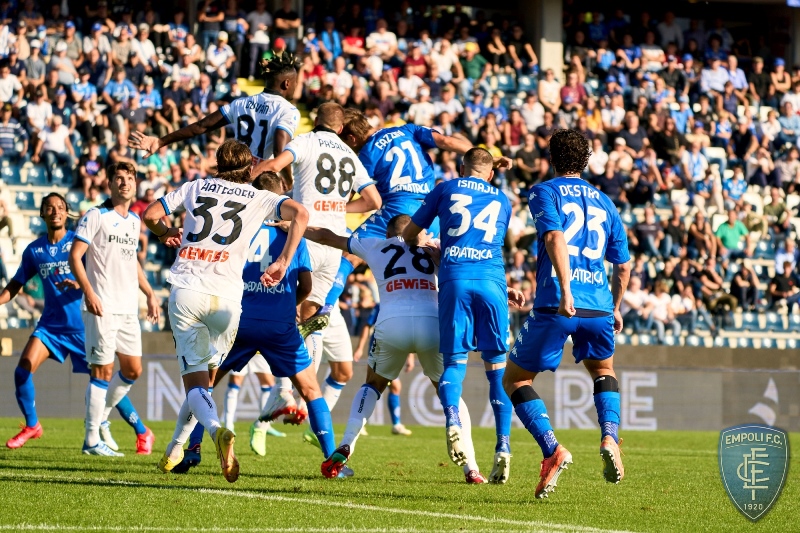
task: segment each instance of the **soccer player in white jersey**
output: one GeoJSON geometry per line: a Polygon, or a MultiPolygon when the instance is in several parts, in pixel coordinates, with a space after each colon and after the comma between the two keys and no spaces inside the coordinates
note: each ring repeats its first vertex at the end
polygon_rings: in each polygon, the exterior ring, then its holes
{"type": "MultiPolygon", "coordinates": [[[[75,278],[84,294],[82,313],[85,326],[86,360],[92,371],[86,394],[86,433],[82,453],[90,455],[121,456],[100,439],[100,426],[110,412],[127,394],[142,371],[141,359],[142,355],[141,332],[138,316],[137,287],[147,296],[147,318],[154,323],[158,323],[160,303],[149,284],[137,259],[141,220],[129,208],[136,195],[136,167],[126,162],[111,164],[107,170],[111,197],[100,206],[90,209],[79,222],[69,257],[69,264],[75,278]],[[115,354],[120,364],[120,372],[114,373],[115,354]],[[82,260],[86,255],[85,267],[82,260]]],[[[150,454],[155,437],[147,428],[145,434],[139,437],[146,446],[140,448],[137,443],[137,453],[150,454]]]]}
{"type": "MultiPolygon", "coordinates": [[[[337,136],[342,131],[345,116],[343,108],[335,103],[325,103],[318,107],[314,131],[300,135],[289,143],[283,153],[263,165],[265,170],[278,172],[293,164],[295,179],[292,197],[309,211],[309,225],[327,228],[342,237],[347,233],[346,214],[367,212],[381,207],[381,199],[374,182],[353,150],[337,136]],[[357,192],[361,198],[350,200],[351,194],[357,192]]],[[[299,318],[301,324],[307,323],[324,305],[328,294],[332,287],[339,268],[342,254],[341,250],[309,241],[308,247],[312,268],[313,285],[311,295],[300,305],[299,318]]],[[[323,395],[332,411],[341,390],[352,375],[352,347],[348,345],[350,354],[329,352],[331,374],[323,385],[323,395]]],[[[318,369],[322,358],[323,344],[322,332],[316,331],[306,337],[306,345],[318,369]]],[[[275,405],[267,406],[277,411],[283,408],[287,397],[278,395],[275,405]]],[[[313,435],[306,435],[307,440],[313,441],[313,435]]],[[[265,414],[269,415],[274,410],[267,409],[265,414]]]]}
{"type": "MultiPolygon", "coordinates": [[[[358,238],[358,232],[348,238],[339,236],[326,229],[308,228],[306,238],[345,250],[366,261],[373,272],[379,288],[381,307],[377,320],[374,338],[369,355],[366,381],[354,398],[346,430],[338,449],[320,466],[325,477],[336,477],[352,455],[359,434],[389,382],[397,378],[405,365],[409,353],[416,353],[426,375],[437,388],[443,369],[443,361],[439,349],[438,298],[436,277],[437,269],[435,261],[424,248],[409,246],[399,237],[411,218],[407,215],[397,215],[388,222],[386,238],[358,238]]],[[[487,483],[486,479],[480,472],[476,462],[470,434],[466,436],[462,463],[467,483],[487,483]]],[[[461,410],[467,411],[462,401],[461,410]]]]}
{"type": "Polygon", "coordinates": [[[161,241],[170,246],[181,246],[168,278],[172,286],[169,304],[169,313],[181,372],[187,396],[181,408],[175,434],[158,466],[163,472],[171,471],[183,458],[183,444],[198,420],[206,428],[215,444],[223,475],[230,483],[238,480],[239,464],[234,452],[235,434],[220,424],[214,402],[208,391],[214,380],[214,374],[234,342],[241,312],[242,274],[250,242],[265,218],[291,220],[287,240],[282,252],[266,270],[261,279],[266,286],[273,286],[281,281],[303,235],[308,218],[306,209],[287,197],[256,189],[251,184],[252,157],[247,145],[235,140],[228,140],[217,149],[218,168],[215,177],[186,183],[149,206],[144,213],[145,224],[161,241]],[[187,211],[183,231],[167,227],[161,219],[179,208],[187,211]]]}
{"type": "MultiPolygon", "coordinates": [[[[287,144],[292,140],[300,119],[300,114],[296,107],[287,100],[294,94],[297,82],[298,62],[294,55],[285,52],[261,63],[265,87],[261,94],[236,99],[198,121],[161,138],[146,136],[139,132],[132,133],[130,142],[132,147],[144,150],[151,156],[161,147],[202,135],[223,127],[229,124],[233,126],[235,138],[248,146],[253,156],[253,174],[258,175],[262,170],[259,164],[283,152],[287,144]]],[[[284,175],[288,189],[291,189],[291,174],[287,171],[284,175]]]]}

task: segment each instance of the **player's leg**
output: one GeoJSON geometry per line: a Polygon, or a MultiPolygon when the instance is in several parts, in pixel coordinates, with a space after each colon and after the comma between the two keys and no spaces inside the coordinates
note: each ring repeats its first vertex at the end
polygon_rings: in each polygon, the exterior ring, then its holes
{"type": "Polygon", "coordinates": [[[245,377],[249,372],[247,367],[240,373],[231,373],[229,377],[226,393],[223,404],[223,414],[221,422],[223,426],[230,430],[234,430],[235,415],[238,404],[238,399],[241,387],[244,381],[245,377]]]}
{"type": "Polygon", "coordinates": [[[324,457],[328,457],[335,450],[335,438],[330,411],[321,393],[314,369],[309,357],[308,366],[291,377],[292,382],[306,405],[310,427],[319,444],[324,457]]]}
{"type": "MultiPolygon", "coordinates": [[[[402,391],[402,383],[399,377],[391,381],[389,388],[389,393],[387,396],[387,405],[390,414],[392,425],[392,434],[398,435],[409,436],[413,433],[402,424],[401,415],[401,406],[400,395],[402,391]]],[[[409,357],[413,357],[413,354],[409,354],[409,357]]]]}
{"type": "Polygon", "coordinates": [[[323,335],[323,357],[329,362],[330,372],[322,386],[322,393],[331,412],[333,410],[345,385],[352,378],[353,370],[353,354],[352,343],[346,323],[339,309],[332,311],[330,323],[323,335]]]}
{"type": "Polygon", "coordinates": [[[43,431],[37,415],[35,404],[35,389],[33,381],[33,375],[39,367],[50,355],[50,351],[40,339],[31,335],[24,349],[14,373],[15,393],[18,405],[25,419],[25,425],[18,434],[7,441],[6,445],[10,448],[20,448],[30,439],[39,439],[42,435],[43,431]]]}
{"type": "MultiPolygon", "coordinates": [[[[256,377],[259,383],[260,391],[259,403],[260,411],[264,410],[273,394],[273,390],[276,389],[276,381],[267,362],[261,354],[257,354],[251,362],[251,366],[256,377]]],[[[251,439],[254,428],[265,431],[265,435],[277,437],[286,437],[285,433],[281,432],[274,428],[271,422],[257,419],[253,424],[251,428],[251,439]]],[[[288,385],[291,390],[291,381],[287,378],[283,378],[288,385]]]]}

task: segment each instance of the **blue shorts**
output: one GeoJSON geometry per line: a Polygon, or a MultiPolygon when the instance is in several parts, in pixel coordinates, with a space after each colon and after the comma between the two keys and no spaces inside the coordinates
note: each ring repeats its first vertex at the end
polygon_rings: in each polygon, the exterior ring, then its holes
{"type": "MultiPolygon", "coordinates": [[[[387,204],[383,206],[370,216],[356,231],[361,238],[371,237],[384,239],[386,238],[388,222],[395,216],[403,214],[413,216],[421,205],[422,200],[407,199],[401,202],[387,204]]],[[[432,233],[434,237],[439,237],[439,219],[436,217],[427,232],[432,233]]]]}
{"type": "Polygon", "coordinates": [[[261,353],[269,365],[274,376],[279,377],[292,377],[305,369],[313,363],[295,323],[276,322],[248,319],[242,319],[239,324],[237,335],[233,347],[220,366],[220,371],[241,371],[257,352],[261,353]]]}
{"type": "Polygon", "coordinates": [[[53,333],[48,331],[43,327],[37,327],[30,336],[36,337],[43,343],[50,353],[49,357],[63,364],[68,356],[72,362],[72,373],[79,373],[90,374],[89,366],[86,362],[85,336],[83,332],[77,333],[53,333]]]}
{"type": "Polygon", "coordinates": [[[505,284],[489,280],[451,280],[441,283],[439,290],[439,311],[440,351],[445,355],[473,351],[488,352],[483,357],[488,362],[501,362],[493,360],[499,351],[503,353],[502,361],[505,361],[505,354],[508,350],[509,318],[507,288],[505,284]]]}
{"type": "Polygon", "coordinates": [[[509,355],[509,360],[526,370],[532,372],[555,371],[560,363],[567,337],[571,335],[573,342],[573,354],[576,364],[586,359],[603,360],[613,356],[615,348],[614,321],[613,315],[589,318],[574,317],[570,319],[560,315],[533,311],[524,324],[509,355]]]}

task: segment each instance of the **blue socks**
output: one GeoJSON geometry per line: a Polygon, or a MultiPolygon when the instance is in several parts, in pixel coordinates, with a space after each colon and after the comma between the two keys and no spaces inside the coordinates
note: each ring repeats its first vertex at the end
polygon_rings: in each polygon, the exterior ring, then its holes
{"type": "Polygon", "coordinates": [[[444,371],[439,382],[439,396],[446,419],[446,428],[455,425],[461,427],[461,423],[458,411],[458,407],[462,392],[463,381],[466,375],[466,365],[468,358],[468,354],[464,353],[458,353],[456,354],[444,354],[444,371]]]}
{"type": "Polygon", "coordinates": [[[601,376],[596,379],[594,383],[594,401],[598,415],[598,420],[601,430],[601,439],[607,436],[611,436],[617,443],[619,442],[618,431],[620,420],[620,395],[617,380],[611,376],[601,376]]]}
{"type": "Polygon", "coordinates": [[[511,401],[505,391],[502,384],[505,368],[486,371],[486,376],[489,382],[489,393],[490,403],[494,414],[497,440],[496,445],[495,452],[503,452],[510,453],[510,443],[509,445],[512,413],[512,406],[511,401]]]}
{"type": "MultiPolygon", "coordinates": [[[[198,422],[195,426],[190,435],[188,449],[199,448],[202,442],[204,436],[205,430],[204,426],[198,422]]],[[[209,387],[208,391],[210,395],[213,391],[213,387],[209,387]]]]}
{"type": "Polygon", "coordinates": [[[17,366],[14,373],[15,389],[15,394],[19,407],[25,418],[25,424],[29,427],[34,427],[38,422],[38,418],[35,406],[35,389],[31,373],[27,369],[17,366]]]}
{"type": "Polygon", "coordinates": [[[552,456],[558,446],[544,403],[530,385],[519,387],[511,396],[511,401],[514,405],[515,411],[525,427],[532,435],[539,445],[545,458],[552,456]]]}
{"type": "Polygon", "coordinates": [[[320,444],[324,457],[327,459],[336,450],[334,433],[329,408],[324,398],[321,397],[307,403],[307,407],[309,415],[309,421],[312,431],[316,436],[320,444]]]}
{"type": "Polygon", "coordinates": [[[391,417],[392,425],[396,425],[401,423],[401,415],[400,396],[397,394],[390,393],[387,398],[387,402],[391,417]]]}
{"type": "Polygon", "coordinates": [[[116,408],[123,419],[134,429],[136,434],[139,435],[146,433],[146,428],[139,417],[137,412],[128,396],[127,395],[117,403],[116,408]]]}

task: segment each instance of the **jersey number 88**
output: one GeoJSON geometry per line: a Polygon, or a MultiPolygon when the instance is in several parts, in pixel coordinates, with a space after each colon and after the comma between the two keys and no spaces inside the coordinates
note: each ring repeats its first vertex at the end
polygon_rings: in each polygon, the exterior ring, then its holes
{"type": "MultiPolygon", "coordinates": [[[[326,153],[321,153],[317,161],[317,169],[318,173],[315,179],[315,188],[322,194],[330,194],[336,189],[337,181],[334,174],[336,170],[336,163],[333,157],[326,153]]],[[[353,181],[355,174],[355,165],[351,158],[346,157],[340,160],[338,169],[339,173],[338,190],[341,197],[347,197],[351,191],[353,181]]]]}

